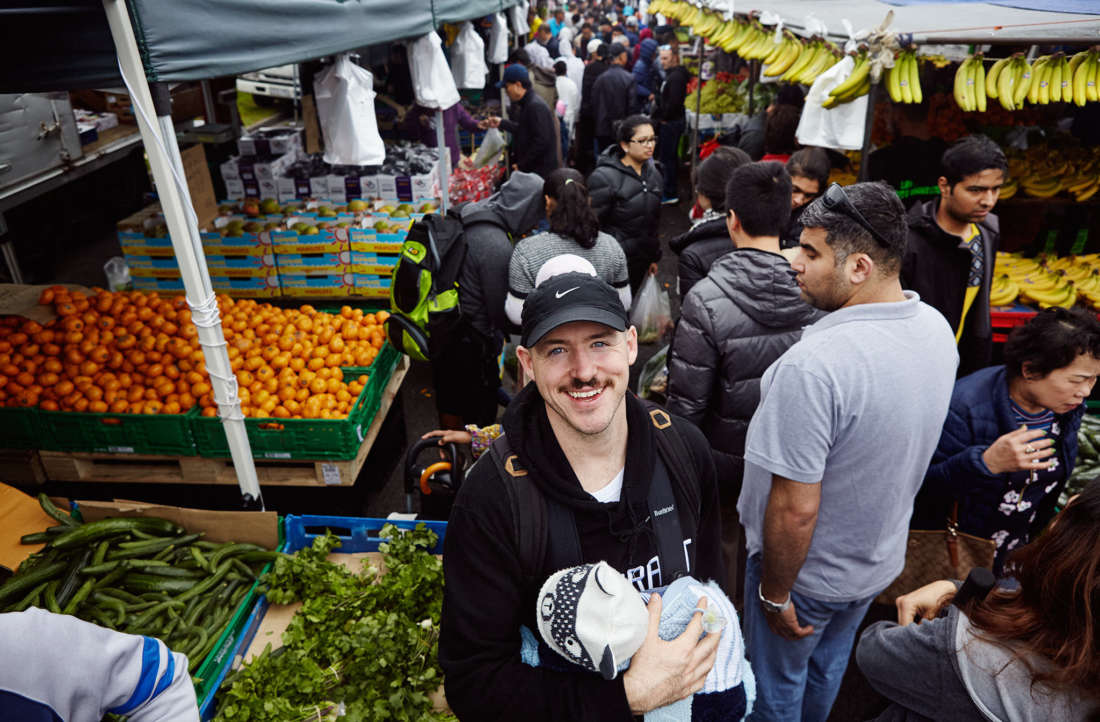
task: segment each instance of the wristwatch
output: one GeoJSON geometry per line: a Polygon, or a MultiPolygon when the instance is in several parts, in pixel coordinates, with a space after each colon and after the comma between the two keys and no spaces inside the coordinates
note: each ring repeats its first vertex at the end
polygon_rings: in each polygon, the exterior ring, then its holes
{"type": "Polygon", "coordinates": [[[787,599],[782,603],[776,603],[767,599],[763,594],[762,587],[762,582],[758,586],[758,598],[765,612],[770,613],[781,613],[787,610],[791,605],[791,596],[788,592],[787,599]]]}

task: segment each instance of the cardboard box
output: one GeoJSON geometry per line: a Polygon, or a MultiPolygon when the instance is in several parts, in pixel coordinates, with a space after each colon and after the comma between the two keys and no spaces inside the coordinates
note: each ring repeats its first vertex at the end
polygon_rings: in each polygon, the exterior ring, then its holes
{"type": "Polygon", "coordinates": [[[252,180],[259,181],[273,181],[284,174],[297,160],[296,154],[287,153],[282,155],[262,156],[242,156],[237,159],[237,165],[241,180],[246,181],[252,180]]]}
{"type": "Polygon", "coordinates": [[[376,176],[378,183],[378,197],[384,200],[398,200],[396,180],[396,176],[388,174],[380,174],[376,176]]]}
{"type": "Polygon", "coordinates": [[[230,200],[241,200],[245,198],[245,190],[244,183],[240,179],[226,178],[224,182],[226,189],[226,197],[230,200]]]}
{"type": "Polygon", "coordinates": [[[44,512],[36,499],[4,483],[0,483],[0,564],[14,570],[27,558],[43,548],[44,544],[25,545],[20,543],[20,539],[23,535],[42,531],[59,523],[44,512]]]}
{"type": "Polygon", "coordinates": [[[350,251],[345,250],[336,253],[294,254],[280,254],[276,256],[280,273],[299,274],[342,274],[350,272],[350,251]]]}
{"type": "Polygon", "coordinates": [[[400,255],[395,253],[376,253],[351,251],[352,272],[356,274],[391,276],[397,263],[400,255]]]}
{"type": "Polygon", "coordinates": [[[327,186],[327,196],[333,203],[340,204],[345,204],[348,199],[345,179],[344,175],[330,174],[326,176],[327,186]]]}
{"type": "Polygon", "coordinates": [[[276,262],[274,254],[251,255],[247,254],[211,254],[207,253],[206,260],[208,269],[212,276],[215,272],[224,271],[231,271],[248,272],[241,274],[246,276],[253,275],[269,275],[277,272],[276,262]]]}
{"type": "Polygon", "coordinates": [[[105,501],[78,501],[77,505],[86,523],[110,517],[155,517],[167,519],[183,527],[189,532],[203,532],[204,540],[219,543],[231,541],[256,544],[269,549],[278,548],[278,520],[276,512],[213,511],[125,500],[105,501]]]}
{"type": "Polygon", "coordinates": [[[212,287],[215,291],[237,297],[273,297],[281,295],[279,275],[275,274],[268,276],[243,278],[220,276],[211,276],[212,287]]]}
{"type": "Polygon", "coordinates": [[[263,128],[243,136],[237,140],[238,151],[242,156],[259,155],[281,155],[292,153],[298,158],[302,152],[302,128],[294,126],[277,126],[263,128]]]}
{"type": "Polygon", "coordinates": [[[276,181],[276,186],[277,198],[280,203],[286,203],[298,200],[304,200],[310,198],[312,194],[311,189],[310,179],[306,178],[299,178],[284,176],[280,176],[276,181]]]}
{"type": "Polygon", "coordinates": [[[307,274],[285,273],[280,272],[280,283],[284,295],[295,296],[345,296],[350,294],[354,288],[354,277],[349,273],[321,274],[307,274]]]}
{"type": "Polygon", "coordinates": [[[185,291],[185,287],[181,278],[165,278],[133,276],[132,280],[135,290],[154,291],[169,293],[181,293],[185,291]]]}

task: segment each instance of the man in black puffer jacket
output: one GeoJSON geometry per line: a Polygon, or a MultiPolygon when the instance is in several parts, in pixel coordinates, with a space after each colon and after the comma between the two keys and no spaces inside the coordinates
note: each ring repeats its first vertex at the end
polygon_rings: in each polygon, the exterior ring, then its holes
{"type": "Polygon", "coordinates": [[[594,105],[595,133],[601,151],[616,140],[614,124],[626,117],[635,110],[635,82],[632,75],[625,68],[629,55],[627,50],[621,43],[614,43],[609,48],[608,55],[610,64],[607,70],[601,73],[594,83],[592,90],[592,101],[594,105]]]}
{"type": "Polygon", "coordinates": [[[747,427],[759,401],[760,377],[769,366],[800,338],[803,328],[817,320],[822,314],[801,299],[793,268],[779,252],[779,236],[790,215],[791,179],[781,163],[750,163],[733,170],[726,188],[726,222],[735,250],[719,258],[705,278],[697,283],[685,298],[669,355],[668,409],[700,426],[712,447],[717,468],[723,520],[723,546],[728,567],[743,576],[735,566],[740,530],[736,509],[744,465],[743,456],[747,427]]]}
{"type": "Polygon", "coordinates": [[[662,175],[652,159],[655,142],[655,130],[650,120],[644,116],[629,116],[620,126],[620,142],[609,146],[601,153],[595,170],[587,179],[592,207],[600,221],[600,229],[616,238],[622,247],[627,259],[631,290],[636,293],[649,267],[660,259],[661,253],[657,232],[663,183],[662,175]]]}

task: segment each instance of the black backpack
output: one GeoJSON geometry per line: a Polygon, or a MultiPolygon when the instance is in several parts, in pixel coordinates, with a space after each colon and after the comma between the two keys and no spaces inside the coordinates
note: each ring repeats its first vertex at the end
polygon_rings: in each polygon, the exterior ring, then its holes
{"type": "MultiPolygon", "coordinates": [[[[693,471],[695,467],[684,440],[672,424],[670,415],[658,406],[643,401],[654,426],[658,455],[648,501],[654,530],[656,534],[662,579],[665,584],[687,574],[689,568],[683,544],[684,537],[695,539],[701,516],[701,496],[693,471]],[[685,530],[680,523],[673,484],[689,505],[691,526],[685,530]]],[[[529,478],[518,457],[512,450],[504,435],[493,441],[489,451],[500,475],[504,479],[512,511],[514,537],[524,578],[534,581],[547,563],[556,570],[580,564],[582,560],[579,536],[572,513],[557,501],[547,498],[529,478]]],[[[692,544],[687,553],[694,561],[696,544],[692,544]]]]}
{"type": "MultiPolygon", "coordinates": [[[[446,215],[431,214],[413,223],[404,242],[392,277],[390,297],[391,314],[385,323],[388,340],[396,349],[418,360],[429,361],[444,348],[461,320],[458,286],[459,275],[465,262],[467,249],[461,205],[449,209],[446,215]]],[[[490,222],[504,227],[494,212],[486,211],[466,219],[467,224],[490,222]]]]}

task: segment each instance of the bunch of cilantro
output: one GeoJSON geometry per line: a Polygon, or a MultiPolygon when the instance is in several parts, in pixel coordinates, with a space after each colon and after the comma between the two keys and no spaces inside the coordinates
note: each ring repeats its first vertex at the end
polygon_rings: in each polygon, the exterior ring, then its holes
{"type": "Polygon", "coordinates": [[[303,604],[283,636],[283,647],[273,652],[268,649],[223,685],[217,720],[223,722],[280,722],[340,720],[350,722],[381,720],[441,720],[454,718],[434,712],[428,695],[439,687],[443,678],[436,659],[443,586],[442,563],[428,551],[434,547],[438,537],[421,523],[415,530],[401,530],[387,524],[379,534],[388,541],[380,545],[386,574],[367,563],[358,574],[327,560],[327,555],[341,543],[330,532],[291,557],[278,559],[266,582],[268,600],[278,605],[302,600],[303,604]]]}

